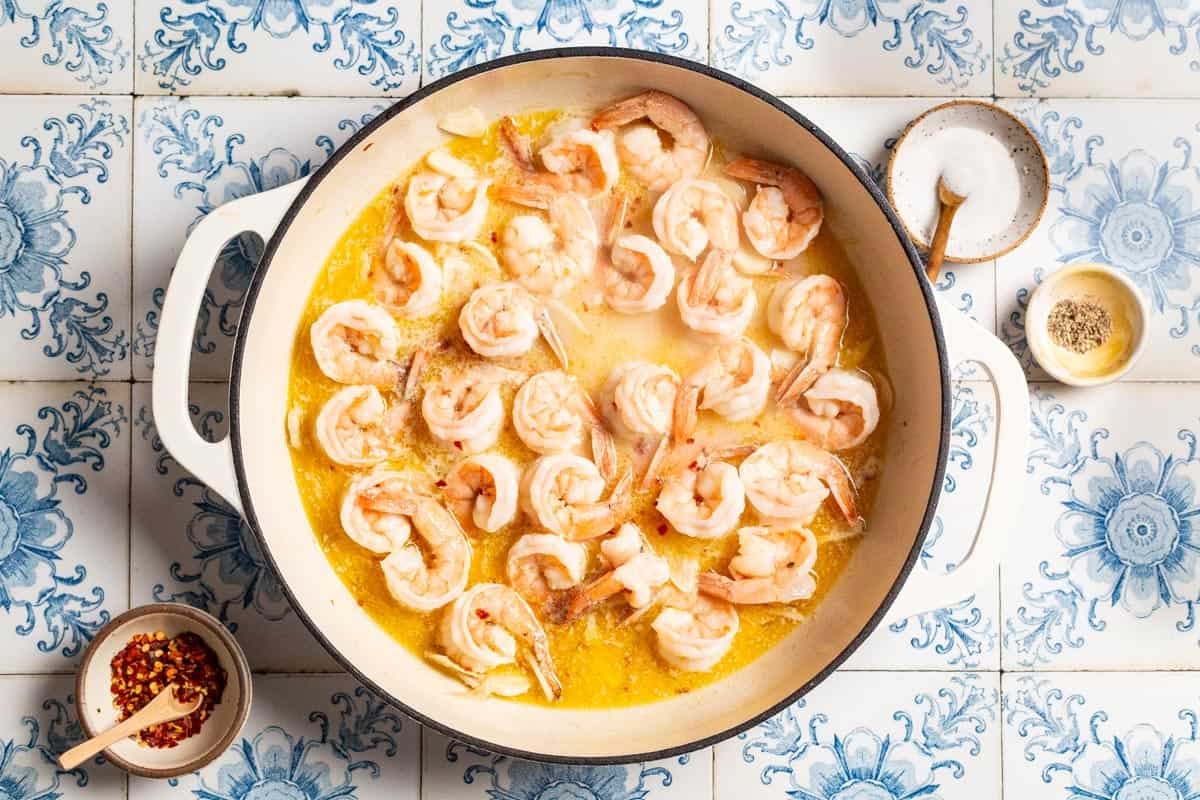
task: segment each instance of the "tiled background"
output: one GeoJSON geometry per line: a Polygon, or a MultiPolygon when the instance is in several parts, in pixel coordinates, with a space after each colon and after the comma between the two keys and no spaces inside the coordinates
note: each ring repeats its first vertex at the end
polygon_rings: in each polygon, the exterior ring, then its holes
{"type": "MultiPolygon", "coordinates": [[[[1200,681],[1186,670],[1200,668],[1200,497],[1200,169],[1200,0],[536,0],[64,0],[0,0],[0,337],[0,559],[0,799],[94,797],[320,800],[337,797],[526,800],[769,798],[884,800],[888,798],[1190,798],[1200,791],[1200,681]],[[680,54],[732,71],[788,98],[881,175],[891,142],[908,119],[947,96],[997,96],[1035,129],[1052,162],[1052,202],[1039,232],[1001,263],[949,270],[937,284],[943,299],[996,331],[1027,364],[1021,317],[1029,289],[1063,262],[1105,260],[1130,274],[1153,304],[1150,350],[1125,383],[1096,391],[1067,391],[1031,368],[1033,413],[1027,473],[1023,518],[994,582],[936,612],[878,631],[849,664],[797,706],[746,736],[688,758],[625,768],[548,768],[483,754],[417,729],[340,675],[296,620],[232,509],[178,467],[157,440],[148,405],[158,307],[176,255],[191,225],[220,203],[304,176],[380,108],[424,82],[503,54],[567,42],[621,45],[680,54]],[[154,598],[185,600],[221,616],[245,643],[256,670],[255,707],[239,748],[177,786],[130,780],[103,764],[60,775],[49,758],[78,738],[68,678],[84,644],[112,614],[154,598]]],[[[924,569],[944,570],[961,556],[989,473],[994,396],[966,366],[955,392],[951,466],[924,569]]],[[[220,256],[195,341],[194,417],[205,432],[220,436],[229,345],[260,242],[246,237],[220,256]]]]}

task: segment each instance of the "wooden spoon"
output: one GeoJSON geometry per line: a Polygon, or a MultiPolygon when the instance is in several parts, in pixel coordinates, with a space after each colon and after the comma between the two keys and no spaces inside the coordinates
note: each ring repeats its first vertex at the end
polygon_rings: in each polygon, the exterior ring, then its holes
{"type": "Polygon", "coordinates": [[[63,769],[69,771],[77,767],[115,743],[153,725],[174,721],[190,714],[197,710],[203,702],[203,695],[198,695],[194,701],[182,703],[175,696],[176,684],[170,684],[144,707],[129,718],[104,732],[64,752],[58,759],[59,766],[63,769]]]}
{"type": "Polygon", "coordinates": [[[944,259],[952,222],[959,208],[966,199],[964,195],[959,195],[948,188],[943,178],[939,178],[937,188],[940,210],[935,232],[930,246],[926,270],[930,282],[936,282],[940,272],[944,259]]]}

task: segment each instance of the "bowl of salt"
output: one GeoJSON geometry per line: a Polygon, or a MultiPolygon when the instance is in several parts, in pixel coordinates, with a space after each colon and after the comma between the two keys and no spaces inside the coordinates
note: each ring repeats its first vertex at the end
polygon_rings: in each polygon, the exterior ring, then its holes
{"type": "Polygon", "coordinates": [[[965,198],[954,217],[945,254],[946,261],[964,263],[988,261],[1010,252],[1025,240],[1036,227],[1045,210],[1049,194],[1048,165],[1043,151],[1030,129],[1014,115],[991,103],[958,99],[932,108],[911,121],[895,145],[886,176],[886,192],[910,238],[923,250],[929,248],[939,216],[938,180],[954,193],[965,198]]]}

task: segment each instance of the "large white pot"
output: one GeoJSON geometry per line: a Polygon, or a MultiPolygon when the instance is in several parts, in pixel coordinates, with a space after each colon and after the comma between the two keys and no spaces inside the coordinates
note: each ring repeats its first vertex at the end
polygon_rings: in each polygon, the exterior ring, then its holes
{"type": "Polygon", "coordinates": [[[974,592],[996,566],[998,542],[1017,504],[993,488],[971,557],[949,577],[924,575],[904,585],[931,522],[944,471],[949,430],[949,381],[944,336],[952,340],[957,355],[982,362],[995,380],[998,397],[996,474],[1015,476],[1021,472],[1029,407],[1022,372],[1006,348],[959,313],[938,309],[913,248],[877,187],[829,137],[790,107],[744,82],[692,62],[635,51],[590,48],[530,53],[489,63],[438,81],[392,107],[350,140],[310,179],[216,208],[192,233],[178,261],[164,304],[158,338],[153,391],[154,416],[163,442],[181,463],[244,512],[298,614],[337,659],[371,688],[426,725],[488,749],[541,760],[614,762],[652,759],[698,748],[737,733],[791,703],[835,669],[882,620],[933,609],[974,592]],[[684,99],[731,147],[799,166],[818,184],[826,202],[826,220],[851,255],[874,309],[897,398],[869,534],[812,619],[752,665],[704,689],[657,703],[605,711],[568,710],[464,697],[459,685],[395,642],[368,617],[334,573],[313,535],[292,475],[284,424],[291,350],[308,294],[332,247],[364,206],[416,157],[444,141],[436,122],[447,112],[473,104],[492,117],[533,108],[596,105],[652,87],[684,99]],[[231,434],[225,441],[209,444],[198,437],[187,415],[187,375],[193,327],[214,256],[230,237],[249,229],[270,240],[248,295],[237,339],[230,386],[231,434]]]}

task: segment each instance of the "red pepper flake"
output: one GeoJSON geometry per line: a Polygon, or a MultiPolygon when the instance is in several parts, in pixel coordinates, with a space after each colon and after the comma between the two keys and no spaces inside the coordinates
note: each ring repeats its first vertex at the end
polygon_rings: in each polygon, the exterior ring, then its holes
{"type": "Polygon", "coordinates": [[[453,446],[461,451],[463,449],[463,445],[461,441],[455,441],[453,442],[453,446]]]}
{"type": "Polygon", "coordinates": [[[490,616],[489,612],[482,608],[478,608],[474,611],[477,617],[482,620],[487,620],[490,616]]]}
{"type": "Polygon", "coordinates": [[[152,726],[142,731],[136,736],[143,745],[156,748],[172,748],[198,732],[220,702],[227,683],[227,675],[214,652],[198,634],[187,632],[170,639],[162,631],[151,634],[137,634],[113,658],[110,664],[113,705],[120,712],[119,721],[124,721],[145,706],[170,684],[175,684],[177,698],[186,704],[201,695],[204,701],[195,712],[179,720],[152,726]]]}
{"type": "Polygon", "coordinates": [[[435,486],[438,488],[444,488],[448,485],[446,481],[442,479],[440,479],[435,482],[435,486]]]}
{"type": "Polygon", "coordinates": [[[657,527],[657,532],[661,535],[666,535],[669,529],[667,523],[660,523],[657,527]]]}
{"type": "Polygon", "coordinates": [[[494,230],[490,235],[490,239],[493,243],[497,243],[498,241],[498,235],[494,230]]]}

